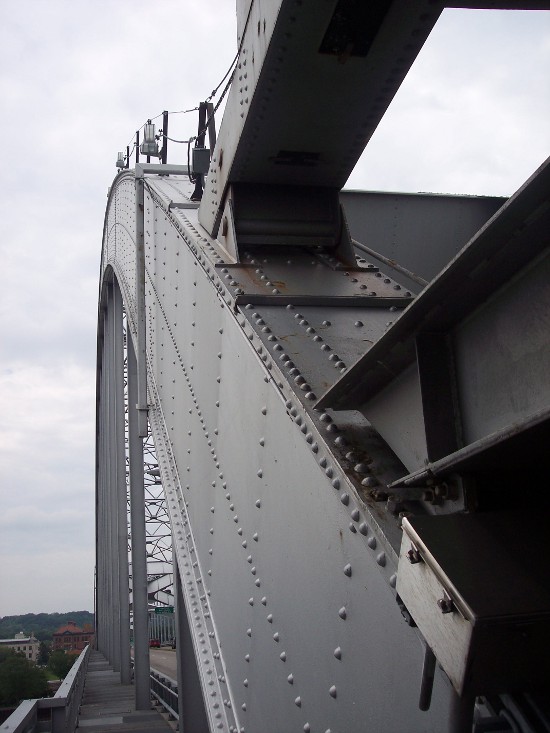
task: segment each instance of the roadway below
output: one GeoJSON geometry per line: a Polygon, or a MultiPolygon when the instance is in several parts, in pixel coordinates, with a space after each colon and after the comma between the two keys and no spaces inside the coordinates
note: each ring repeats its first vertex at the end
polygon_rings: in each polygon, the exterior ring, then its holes
{"type": "Polygon", "coordinates": [[[165,675],[175,681],[177,681],[176,650],[168,647],[164,647],[160,648],[150,648],[150,666],[162,674],[165,675]]]}

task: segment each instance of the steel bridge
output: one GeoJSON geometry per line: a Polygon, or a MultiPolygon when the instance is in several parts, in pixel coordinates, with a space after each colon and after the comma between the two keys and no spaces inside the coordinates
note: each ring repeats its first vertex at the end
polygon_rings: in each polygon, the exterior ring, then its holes
{"type": "MultiPolygon", "coordinates": [[[[545,163],[510,199],[340,191],[446,3],[435,0],[327,0],[237,1],[239,57],[217,141],[209,109],[204,105],[192,167],[145,163],[120,171],[110,190],[104,226],[98,322],[97,421],[97,644],[126,683],[131,682],[130,637],[132,628],[136,708],[150,707],[149,607],[175,606],[180,727],[185,731],[353,733],[550,730],[547,701],[550,672],[550,598],[546,528],[550,386],[550,167],[545,163]]],[[[453,2],[454,7],[548,8],[548,2],[453,2]]]]}

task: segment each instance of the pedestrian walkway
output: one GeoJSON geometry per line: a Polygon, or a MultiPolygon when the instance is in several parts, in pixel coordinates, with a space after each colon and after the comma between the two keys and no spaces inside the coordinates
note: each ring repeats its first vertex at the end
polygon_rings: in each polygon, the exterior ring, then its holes
{"type": "Polygon", "coordinates": [[[124,733],[134,731],[141,731],[149,733],[173,733],[174,729],[156,710],[135,711],[135,688],[131,685],[121,685],[120,674],[114,671],[105,658],[100,652],[92,651],[90,657],[85,683],[83,698],[78,719],[77,729],[83,733],[124,733]]]}

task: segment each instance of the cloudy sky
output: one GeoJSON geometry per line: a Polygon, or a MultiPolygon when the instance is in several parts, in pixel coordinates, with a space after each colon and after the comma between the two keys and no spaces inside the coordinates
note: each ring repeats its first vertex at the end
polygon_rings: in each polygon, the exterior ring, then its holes
{"type": "MultiPolygon", "coordinates": [[[[114,160],[148,116],[191,108],[208,95],[225,72],[236,51],[234,0],[17,0],[0,0],[1,195],[0,200],[0,616],[18,613],[93,609],[95,342],[99,260],[106,192],[115,173],[114,160]]],[[[550,12],[446,11],[347,184],[350,188],[510,195],[550,153],[550,83],[550,12]]],[[[173,115],[170,120],[170,136],[183,139],[196,131],[195,115],[173,115]]],[[[171,151],[171,162],[183,162],[184,150],[171,151]]]]}

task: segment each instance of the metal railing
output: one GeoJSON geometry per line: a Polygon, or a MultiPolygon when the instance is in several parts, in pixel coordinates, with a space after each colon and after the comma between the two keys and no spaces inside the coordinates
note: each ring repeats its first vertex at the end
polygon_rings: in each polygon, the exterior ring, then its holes
{"type": "Polygon", "coordinates": [[[90,650],[88,645],[81,653],[57,691],[54,697],[24,700],[12,714],[0,727],[0,733],[34,733],[40,731],[46,733],[73,733],[76,727],[78,713],[82,698],[90,650]],[[44,711],[49,711],[49,715],[44,711]]]}
{"type": "Polygon", "coordinates": [[[179,720],[178,695],[178,691],[177,682],[163,674],[151,668],[150,672],[151,688],[151,694],[170,714],[174,719],[179,720]]]}

